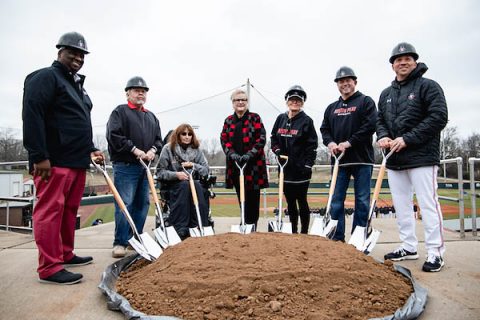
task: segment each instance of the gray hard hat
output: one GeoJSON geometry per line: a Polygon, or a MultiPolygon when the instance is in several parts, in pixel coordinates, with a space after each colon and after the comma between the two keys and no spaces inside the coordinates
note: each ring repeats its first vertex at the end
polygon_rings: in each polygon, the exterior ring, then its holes
{"type": "Polygon", "coordinates": [[[56,46],[58,49],[66,47],[67,48],[71,48],[76,49],[84,53],[84,54],[88,54],[89,53],[88,49],[87,44],[84,37],[80,33],[74,32],[70,32],[63,34],[60,38],[56,46]]]}
{"type": "Polygon", "coordinates": [[[148,91],[149,89],[145,81],[142,77],[136,76],[128,80],[127,85],[126,83],[125,91],[127,91],[132,88],[142,88],[148,91]]]}
{"type": "Polygon", "coordinates": [[[285,95],[285,100],[289,100],[292,97],[297,97],[303,100],[304,101],[306,101],[307,97],[307,95],[303,88],[299,85],[294,85],[289,89],[285,95]]]}
{"type": "Polygon", "coordinates": [[[346,78],[351,78],[354,80],[358,79],[357,78],[352,68],[346,66],[342,66],[337,72],[334,81],[337,82],[341,79],[346,78]]]}
{"type": "Polygon", "coordinates": [[[396,58],[404,55],[408,55],[413,57],[415,61],[419,58],[419,55],[418,55],[414,46],[406,42],[404,42],[397,44],[393,49],[389,61],[392,65],[396,58]]]}

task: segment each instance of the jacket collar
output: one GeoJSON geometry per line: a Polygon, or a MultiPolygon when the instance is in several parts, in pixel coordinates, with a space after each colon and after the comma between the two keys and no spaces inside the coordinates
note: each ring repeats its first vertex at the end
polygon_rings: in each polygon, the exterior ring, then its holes
{"type": "Polygon", "coordinates": [[[406,79],[400,82],[395,79],[392,83],[392,86],[396,87],[403,86],[416,79],[421,77],[425,74],[428,69],[428,68],[425,63],[419,62],[418,64],[417,62],[417,67],[408,75],[406,79]]]}
{"type": "MultiPolygon", "coordinates": [[[[65,76],[72,79],[73,82],[74,80],[74,74],[68,70],[68,68],[57,60],[56,60],[52,63],[52,67],[59,69],[65,76]]],[[[80,79],[79,82],[83,85],[86,77],[84,75],[80,74],[77,73],[76,75],[81,78],[80,79]]]]}

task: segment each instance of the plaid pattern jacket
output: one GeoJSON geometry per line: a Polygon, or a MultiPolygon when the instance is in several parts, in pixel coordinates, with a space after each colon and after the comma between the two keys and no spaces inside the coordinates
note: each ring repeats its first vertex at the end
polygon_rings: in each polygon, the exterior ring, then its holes
{"type": "MultiPolygon", "coordinates": [[[[256,190],[268,187],[268,179],[264,148],[266,141],[266,132],[261,119],[258,114],[247,111],[244,117],[243,128],[242,132],[243,152],[238,154],[245,154],[250,153],[253,157],[248,163],[244,170],[245,186],[246,190],[256,190]]],[[[230,155],[236,151],[233,148],[233,140],[237,119],[236,115],[232,114],[225,119],[220,139],[223,150],[226,156],[226,188],[233,188],[233,177],[239,175],[239,171],[234,162],[230,159],[230,155]]]]}

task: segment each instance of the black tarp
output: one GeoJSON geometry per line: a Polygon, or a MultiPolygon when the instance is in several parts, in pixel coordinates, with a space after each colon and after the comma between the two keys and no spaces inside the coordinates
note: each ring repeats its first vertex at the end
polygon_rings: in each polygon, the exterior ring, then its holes
{"type": "MultiPolygon", "coordinates": [[[[102,274],[101,281],[98,287],[107,297],[107,308],[111,310],[120,311],[124,314],[127,319],[172,320],[181,320],[179,318],[168,316],[151,316],[134,310],[126,299],[115,291],[115,284],[121,272],[126,269],[137,260],[141,259],[140,255],[137,254],[126,257],[112,264],[106,268],[102,274]]],[[[381,318],[375,318],[369,320],[404,320],[415,319],[420,316],[424,309],[427,301],[427,290],[418,284],[412,276],[410,270],[398,265],[394,265],[395,270],[408,278],[412,285],[414,290],[403,307],[398,309],[393,315],[389,315],[381,318]]]]}

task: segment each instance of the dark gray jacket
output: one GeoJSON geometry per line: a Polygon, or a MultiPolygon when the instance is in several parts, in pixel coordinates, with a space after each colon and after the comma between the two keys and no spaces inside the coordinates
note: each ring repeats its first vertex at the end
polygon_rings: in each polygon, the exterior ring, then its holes
{"type": "Polygon", "coordinates": [[[387,168],[395,170],[399,170],[418,167],[436,165],[440,164],[440,133],[447,123],[448,119],[447,106],[443,91],[439,84],[422,76],[428,69],[424,63],[418,63],[417,67],[413,70],[406,80],[401,82],[394,80],[390,87],[386,88],[381,94],[378,105],[377,132],[377,139],[388,137],[392,139],[403,137],[407,147],[401,151],[392,155],[387,162],[387,168]]]}

